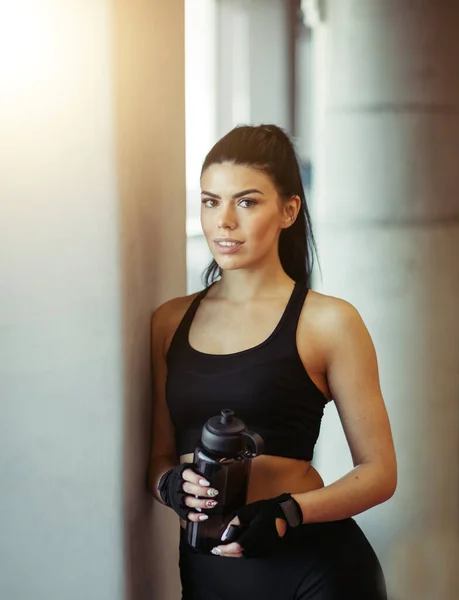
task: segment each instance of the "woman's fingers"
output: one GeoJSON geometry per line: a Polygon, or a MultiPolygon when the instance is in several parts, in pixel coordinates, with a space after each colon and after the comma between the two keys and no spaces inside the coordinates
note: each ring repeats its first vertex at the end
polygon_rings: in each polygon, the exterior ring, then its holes
{"type": "Polygon", "coordinates": [[[187,519],[194,522],[199,522],[204,521],[208,519],[208,515],[203,513],[191,511],[187,514],[187,519]]]}
{"type": "MultiPolygon", "coordinates": [[[[231,542],[214,547],[211,551],[214,555],[232,558],[237,558],[242,557],[242,547],[236,540],[235,542],[231,542]]],[[[222,541],[224,541],[228,533],[231,529],[231,526],[240,526],[240,522],[237,516],[230,521],[230,522],[222,535],[222,541]]]]}
{"type": "Polygon", "coordinates": [[[231,543],[217,546],[211,550],[211,553],[218,556],[233,558],[237,558],[242,556],[242,548],[239,543],[235,542],[231,543]]]}
{"type": "Polygon", "coordinates": [[[215,498],[218,494],[218,490],[212,487],[205,487],[186,481],[182,484],[182,488],[185,493],[196,496],[206,497],[211,499],[215,498]]]}
{"type": "Polygon", "coordinates": [[[218,504],[216,500],[209,500],[198,498],[193,497],[195,496],[185,496],[184,502],[187,507],[194,508],[210,508],[208,509],[214,508],[218,504]]]}
{"type": "Polygon", "coordinates": [[[233,531],[233,527],[237,527],[240,526],[240,521],[238,517],[236,516],[228,525],[223,533],[220,540],[224,541],[226,540],[229,533],[234,533],[233,531]]]}
{"type": "Polygon", "coordinates": [[[200,513],[201,509],[210,509],[215,507],[218,503],[214,499],[218,494],[218,490],[214,489],[207,480],[189,468],[183,471],[182,476],[183,480],[182,489],[187,494],[184,499],[185,505],[198,511],[190,511],[187,516],[189,520],[197,522],[205,520],[209,517],[200,513]]]}
{"type": "Polygon", "coordinates": [[[213,498],[218,495],[218,490],[212,487],[208,481],[204,478],[190,469],[185,469],[182,475],[184,482],[182,485],[182,489],[188,494],[196,496],[201,496],[211,498],[213,498]]]}
{"type": "Polygon", "coordinates": [[[200,475],[191,469],[189,468],[188,468],[184,470],[182,474],[182,478],[186,481],[200,485],[205,487],[209,487],[210,486],[210,482],[200,475]]]}

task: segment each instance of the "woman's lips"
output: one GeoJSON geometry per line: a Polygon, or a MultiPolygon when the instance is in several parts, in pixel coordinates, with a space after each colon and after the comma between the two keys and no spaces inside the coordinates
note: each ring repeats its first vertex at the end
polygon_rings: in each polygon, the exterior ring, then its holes
{"type": "Polygon", "coordinates": [[[243,242],[238,242],[231,245],[223,245],[219,242],[218,241],[214,241],[214,243],[220,253],[225,254],[232,254],[236,252],[240,249],[243,244],[243,242]]]}

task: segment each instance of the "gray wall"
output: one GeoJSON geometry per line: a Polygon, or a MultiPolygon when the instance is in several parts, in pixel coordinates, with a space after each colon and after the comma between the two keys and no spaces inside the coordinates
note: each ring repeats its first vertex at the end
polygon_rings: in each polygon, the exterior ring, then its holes
{"type": "MultiPolygon", "coordinates": [[[[457,168],[457,150],[459,146],[459,3],[455,0],[431,3],[414,0],[358,2],[351,0],[330,0],[324,21],[314,31],[314,181],[313,212],[324,280],[317,279],[318,287],[326,293],[345,298],[359,309],[373,337],[379,360],[382,389],[390,415],[398,458],[399,485],[391,501],[367,511],[357,519],[373,542],[385,568],[391,594],[396,600],[427,599],[455,600],[458,596],[459,516],[459,323],[457,316],[459,289],[459,172],[457,168]]],[[[316,462],[327,484],[352,468],[352,460],[334,404],[327,407],[316,462]]]]}
{"type": "Polygon", "coordinates": [[[219,0],[217,14],[218,37],[216,130],[218,137],[222,136],[238,124],[275,123],[285,128],[289,128],[288,45],[287,11],[284,0],[219,0]]]}
{"type": "MultiPolygon", "coordinates": [[[[138,558],[156,536],[153,502],[143,491],[149,432],[149,320],[152,309],[164,299],[185,292],[185,205],[183,59],[183,2],[43,0],[39,4],[18,0],[2,13],[0,70],[1,220],[0,251],[0,401],[0,599],[5,600],[114,600],[124,598],[178,597],[177,570],[154,572],[151,563],[138,558]]],[[[168,538],[165,547],[151,551],[170,556],[176,551],[168,538]]]]}

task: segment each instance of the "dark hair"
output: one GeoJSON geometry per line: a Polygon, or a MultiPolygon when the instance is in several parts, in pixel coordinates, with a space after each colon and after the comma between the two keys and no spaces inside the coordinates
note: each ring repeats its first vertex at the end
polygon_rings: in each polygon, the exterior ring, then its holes
{"type": "MultiPolygon", "coordinates": [[[[293,225],[281,231],[279,242],[279,255],[282,266],[287,275],[295,281],[304,283],[310,287],[314,256],[317,252],[300,172],[299,164],[292,141],[283,129],[275,125],[244,126],[236,127],[219,140],[208,153],[203,163],[201,174],[212,164],[227,162],[243,165],[260,170],[270,176],[281,197],[287,199],[295,195],[301,198],[301,208],[293,225]]],[[[202,275],[203,284],[207,287],[222,276],[222,270],[213,259],[202,275]]]]}

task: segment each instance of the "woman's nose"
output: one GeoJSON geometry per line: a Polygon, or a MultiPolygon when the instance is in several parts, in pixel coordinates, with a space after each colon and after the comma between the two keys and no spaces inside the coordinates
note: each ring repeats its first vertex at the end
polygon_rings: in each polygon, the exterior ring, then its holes
{"type": "Polygon", "coordinates": [[[222,206],[219,212],[218,223],[219,228],[226,229],[234,229],[236,225],[236,217],[234,209],[230,206],[222,206]]]}

